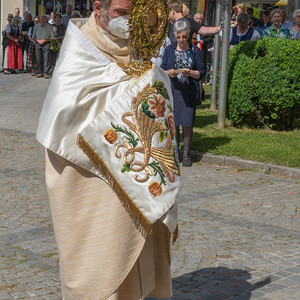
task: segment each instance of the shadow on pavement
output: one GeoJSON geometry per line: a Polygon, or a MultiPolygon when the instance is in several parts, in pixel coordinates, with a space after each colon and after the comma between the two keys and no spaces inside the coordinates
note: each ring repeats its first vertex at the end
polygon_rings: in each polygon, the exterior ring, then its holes
{"type": "MultiPolygon", "coordinates": [[[[248,270],[234,269],[229,269],[225,267],[219,267],[215,268],[207,268],[185,274],[172,279],[173,287],[173,297],[168,299],[187,300],[187,299],[208,300],[223,300],[227,299],[244,300],[249,300],[251,296],[251,292],[268,284],[271,283],[271,278],[267,278],[263,280],[253,284],[247,281],[247,280],[251,279],[251,275],[248,270]]],[[[148,300],[157,300],[160,298],[145,298],[148,300]]]]}

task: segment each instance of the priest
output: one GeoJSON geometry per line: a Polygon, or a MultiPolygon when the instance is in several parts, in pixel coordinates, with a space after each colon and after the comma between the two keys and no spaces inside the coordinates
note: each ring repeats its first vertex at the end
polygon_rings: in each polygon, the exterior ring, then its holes
{"type": "Polygon", "coordinates": [[[160,24],[167,24],[168,13],[165,0],[155,1],[165,9],[166,20],[162,23],[161,13],[156,14],[147,1],[113,0],[95,0],[93,13],[89,19],[71,19],[61,48],[59,57],[41,113],[36,138],[45,147],[46,159],[46,180],[56,241],[59,253],[61,286],[63,299],[84,299],[135,300],[147,297],[170,297],[172,293],[170,269],[170,240],[177,237],[177,205],[175,201],[180,188],[179,163],[175,135],[172,94],[169,79],[161,69],[147,61],[154,55],[151,49],[159,49],[167,31],[167,25],[163,29],[160,24]],[[144,49],[149,49],[146,55],[138,55],[139,60],[134,60],[133,43],[139,33],[134,23],[142,12],[158,16],[159,30],[153,30],[153,23],[150,31],[142,24],[146,39],[138,53],[145,53],[144,49]],[[162,35],[154,40],[156,44],[151,46],[154,36],[147,38],[149,32],[162,35]],[[138,13],[135,8],[141,6],[138,13]]]}

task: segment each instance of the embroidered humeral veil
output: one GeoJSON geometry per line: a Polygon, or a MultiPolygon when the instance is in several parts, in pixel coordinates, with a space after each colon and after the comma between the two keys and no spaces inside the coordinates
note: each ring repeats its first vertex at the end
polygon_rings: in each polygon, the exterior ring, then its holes
{"type": "Polygon", "coordinates": [[[173,233],[177,225],[177,211],[175,200],[179,191],[180,182],[179,161],[175,143],[175,126],[172,108],[172,95],[169,80],[164,71],[154,65],[139,76],[131,77],[117,63],[112,61],[97,48],[78,27],[70,22],[60,55],[64,59],[58,62],[41,114],[36,138],[47,148],[77,165],[93,173],[102,178],[111,186],[131,215],[147,232],[151,232],[152,223],[161,218],[168,227],[173,233]]]}
{"type": "Polygon", "coordinates": [[[179,163],[175,143],[175,126],[170,96],[169,84],[161,70],[155,67],[131,86],[126,93],[119,97],[86,127],[79,135],[78,144],[104,175],[125,205],[138,221],[147,231],[151,231],[151,224],[161,217],[175,202],[179,186],[179,163]]]}

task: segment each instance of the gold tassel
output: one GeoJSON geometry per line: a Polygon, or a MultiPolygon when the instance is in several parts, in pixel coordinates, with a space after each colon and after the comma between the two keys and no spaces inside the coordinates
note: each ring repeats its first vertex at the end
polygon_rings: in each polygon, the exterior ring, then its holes
{"type": "Polygon", "coordinates": [[[178,238],[179,233],[178,226],[179,225],[177,225],[174,232],[173,231],[172,238],[172,244],[174,244],[178,238]]]}
{"type": "Polygon", "coordinates": [[[83,137],[83,136],[78,133],[77,144],[89,158],[93,162],[108,181],[111,187],[117,195],[120,200],[126,209],[132,217],[147,233],[151,234],[152,230],[152,224],[144,215],[139,209],[117,180],[111,172],[105,163],[88,143],[83,137]]]}

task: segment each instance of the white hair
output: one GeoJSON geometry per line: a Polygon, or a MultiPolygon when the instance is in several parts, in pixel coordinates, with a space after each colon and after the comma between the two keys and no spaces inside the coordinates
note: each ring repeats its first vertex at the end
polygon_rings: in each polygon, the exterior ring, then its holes
{"type": "Polygon", "coordinates": [[[203,17],[204,16],[200,13],[197,13],[194,15],[194,19],[199,15],[202,19],[203,17]]]}
{"type": "Polygon", "coordinates": [[[178,34],[182,32],[182,31],[186,31],[189,35],[190,31],[190,24],[186,21],[177,21],[176,23],[175,21],[173,32],[174,34],[178,34]]]}
{"type": "Polygon", "coordinates": [[[292,16],[293,18],[294,19],[295,19],[297,14],[300,13],[300,9],[298,9],[294,11],[292,16]]]}

